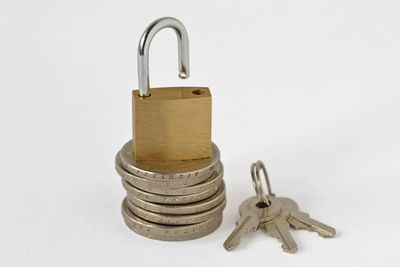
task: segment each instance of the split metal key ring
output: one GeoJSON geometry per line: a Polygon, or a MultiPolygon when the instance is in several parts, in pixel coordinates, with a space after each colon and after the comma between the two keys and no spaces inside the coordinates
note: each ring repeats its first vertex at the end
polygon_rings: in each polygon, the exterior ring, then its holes
{"type": "Polygon", "coordinates": [[[268,208],[271,204],[270,200],[267,198],[262,185],[260,178],[260,169],[262,169],[266,182],[269,196],[275,196],[272,192],[268,175],[265,166],[263,162],[259,160],[255,163],[251,163],[251,174],[253,186],[256,192],[258,198],[260,202],[263,202],[268,208]]]}

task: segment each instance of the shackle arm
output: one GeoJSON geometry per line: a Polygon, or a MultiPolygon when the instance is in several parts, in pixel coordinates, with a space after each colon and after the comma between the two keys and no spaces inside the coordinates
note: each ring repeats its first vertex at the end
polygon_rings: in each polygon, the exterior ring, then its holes
{"type": "Polygon", "coordinates": [[[150,92],[149,90],[150,86],[149,81],[149,50],[150,44],[154,36],[161,30],[165,28],[172,28],[175,32],[177,36],[178,42],[178,51],[179,77],[182,79],[188,78],[190,74],[189,69],[189,44],[188,35],[186,30],[183,24],[178,20],[174,18],[170,17],[164,17],[154,21],[146,28],[141,37],[138,47],[138,52],[137,56],[138,64],[138,74],[139,92],[139,96],[146,97],[150,96],[150,92]]]}

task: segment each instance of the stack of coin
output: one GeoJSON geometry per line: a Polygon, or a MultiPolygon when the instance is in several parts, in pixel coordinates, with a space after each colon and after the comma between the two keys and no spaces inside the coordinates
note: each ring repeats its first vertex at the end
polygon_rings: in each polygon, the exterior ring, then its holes
{"type": "Polygon", "coordinates": [[[225,190],[225,185],[223,181],[223,166],[220,160],[220,154],[216,145],[212,143],[212,156],[208,158],[182,161],[138,161],[134,159],[132,141],[128,141],[117,154],[115,163],[117,172],[122,178],[122,183],[127,193],[127,197],[122,201],[122,215],[127,226],[136,233],[154,239],[172,241],[196,239],[206,235],[217,229],[222,221],[222,212],[226,205],[225,190]]]}

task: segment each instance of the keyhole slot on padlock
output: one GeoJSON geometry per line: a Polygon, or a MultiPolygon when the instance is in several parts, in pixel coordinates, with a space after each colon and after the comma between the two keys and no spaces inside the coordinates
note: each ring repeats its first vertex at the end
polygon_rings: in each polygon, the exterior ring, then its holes
{"type": "Polygon", "coordinates": [[[205,93],[203,90],[199,89],[196,89],[192,91],[192,94],[197,95],[201,95],[205,93]]]}

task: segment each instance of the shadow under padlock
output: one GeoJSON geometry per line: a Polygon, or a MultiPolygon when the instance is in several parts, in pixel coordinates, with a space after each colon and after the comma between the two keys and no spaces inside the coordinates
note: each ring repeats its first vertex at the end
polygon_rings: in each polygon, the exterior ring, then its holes
{"type": "Polygon", "coordinates": [[[138,48],[138,70],[139,90],[132,90],[133,98],[133,148],[135,160],[187,160],[211,157],[211,94],[208,87],[179,87],[149,88],[149,49],[151,41],[158,32],[165,28],[172,28],[178,37],[179,77],[184,79],[189,77],[189,44],[187,32],[183,24],[174,18],[163,18],[153,22],[146,29],[141,37],[138,48]]]}

